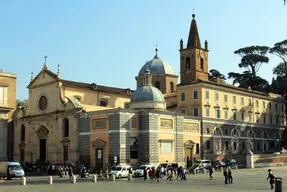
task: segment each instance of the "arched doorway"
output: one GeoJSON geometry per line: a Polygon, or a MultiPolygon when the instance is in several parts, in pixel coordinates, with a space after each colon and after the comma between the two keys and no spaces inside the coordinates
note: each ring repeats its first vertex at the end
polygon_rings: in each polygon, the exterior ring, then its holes
{"type": "Polygon", "coordinates": [[[192,166],[193,162],[193,151],[195,143],[193,141],[189,140],[184,144],[185,146],[185,151],[186,163],[186,167],[188,167],[188,168],[192,166]]]}

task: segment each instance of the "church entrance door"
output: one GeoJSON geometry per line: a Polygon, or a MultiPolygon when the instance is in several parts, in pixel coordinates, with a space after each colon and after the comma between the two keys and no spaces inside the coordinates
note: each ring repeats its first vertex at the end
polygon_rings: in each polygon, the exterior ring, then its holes
{"type": "Polygon", "coordinates": [[[103,148],[96,148],[95,151],[95,167],[97,171],[101,170],[101,168],[103,172],[104,170],[104,164],[103,157],[104,159],[103,152],[103,148]]]}
{"type": "Polygon", "coordinates": [[[40,142],[39,151],[40,156],[39,157],[40,162],[45,162],[46,160],[46,139],[40,139],[39,142],[40,142]]]}

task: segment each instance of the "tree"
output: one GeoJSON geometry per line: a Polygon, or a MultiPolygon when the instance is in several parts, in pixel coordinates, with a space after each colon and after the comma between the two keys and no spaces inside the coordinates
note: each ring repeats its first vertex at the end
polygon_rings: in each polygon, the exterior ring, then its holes
{"type": "Polygon", "coordinates": [[[265,55],[268,53],[269,47],[265,46],[250,46],[248,47],[242,48],[235,51],[234,53],[239,55],[242,57],[241,62],[237,65],[241,68],[245,68],[254,76],[256,76],[256,74],[260,68],[262,64],[266,63],[266,65],[269,61],[269,58],[265,55]]]}
{"type": "Polygon", "coordinates": [[[282,60],[273,70],[273,74],[277,76],[284,77],[286,77],[287,75],[287,38],[286,40],[279,42],[274,45],[275,46],[271,48],[269,52],[274,55],[278,57],[282,60]]]}
{"type": "Polygon", "coordinates": [[[28,100],[26,99],[22,101],[18,99],[16,101],[16,106],[26,106],[28,104],[28,100]]]}
{"type": "Polygon", "coordinates": [[[219,78],[223,80],[227,80],[226,79],[225,75],[224,75],[217,70],[216,69],[212,69],[210,70],[208,75],[210,80],[212,79],[216,79],[219,78]]]}

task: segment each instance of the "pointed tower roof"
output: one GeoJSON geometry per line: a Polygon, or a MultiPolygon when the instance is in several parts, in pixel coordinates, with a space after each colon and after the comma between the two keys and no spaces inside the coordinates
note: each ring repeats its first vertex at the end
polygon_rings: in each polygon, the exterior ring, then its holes
{"type": "Polygon", "coordinates": [[[192,15],[193,18],[191,23],[189,35],[188,39],[187,48],[201,48],[201,46],[198,30],[197,24],[195,18],[195,14],[192,15]]]}

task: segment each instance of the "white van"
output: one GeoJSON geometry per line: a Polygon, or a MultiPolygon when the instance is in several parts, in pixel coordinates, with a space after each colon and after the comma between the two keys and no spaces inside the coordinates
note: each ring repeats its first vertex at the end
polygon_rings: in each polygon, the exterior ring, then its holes
{"type": "Polygon", "coordinates": [[[115,175],[116,178],[128,177],[129,171],[131,168],[131,166],[126,166],[120,167],[122,166],[119,166],[112,168],[109,174],[111,177],[111,175],[115,175]]]}
{"type": "Polygon", "coordinates": [[[0,161],[0,177],[7,178],[8,180],[12,178],[17,178],[25,176],[25,173],[21,166],[19,162],[14,162],[0,161]],[[10,173],[8,178],[7,175],[8,177],[7,171],[9,165],[10,169],[10,173]]]}
{"type": "Polygon", "coordinates": [[[210,166],[211,166],[211,160],[195,160],[197,161],[193,164],[199,165],[199,167],[206,168],[210,166]]]}
{"type": "Polygon", "coordinates": [[[136,177],[140,177],[144,176],[144,170],[148,171],[147,172],[151,169],[156,167],[153,165],[141,165],[141,167],[137,168],[134,173],[135,178],[136,177]]]}

